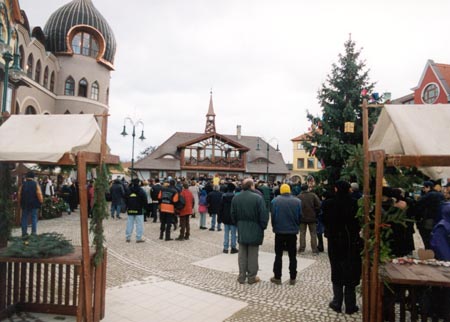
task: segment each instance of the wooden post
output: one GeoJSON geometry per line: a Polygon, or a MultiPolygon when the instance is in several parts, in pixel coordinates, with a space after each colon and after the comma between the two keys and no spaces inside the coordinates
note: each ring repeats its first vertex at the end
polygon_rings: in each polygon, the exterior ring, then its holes
{"type": "Polygon", "coordinates": [[[369,226],[370,222],[370,186],[369,157],[369,146],[368,148],[369,133],[368,108],[367,99],[363,99],[362,109],[363,119],[363,151],[364,155],[363,160],[363,194],[364,216],[364,254],[363,263],[362,286],[362,290],[363,294],[362,298],[363,302],[363,322],[369,322],[370,303],[369,299],[370,271],[370,257],[369,250],[370,228],[369,226]]]}
{"type": "Polygon", "coordinates": [[[378,278],[379,257],[380,237],[381,212],[382,208],[382,192],[383,184],[384,164],[384,160],[385,156],[384,151],[375,151],[376,165],[376,186],[375,213],[374,234],[375,238],[373,248],[373,263],[371,271],[370,296],[370,321],[377,321],[377,305],[381,305],[381,303],[377,303],[378,278]]]}
{"type": "Polygon", "coordinates": [[[87,202],[86,175],[86,157],[84,152],[78,152],[77,157],[78,182],[79,186],[80,212],[80,220],[82,255],[82,267],[83,276],[80,277],[83,279],[84,295],[84,309],[86,322],[92,322],[92,294],[91,271],[90,264],[91,266],[89,243],[89,230],[88,223],[87,202]]]}

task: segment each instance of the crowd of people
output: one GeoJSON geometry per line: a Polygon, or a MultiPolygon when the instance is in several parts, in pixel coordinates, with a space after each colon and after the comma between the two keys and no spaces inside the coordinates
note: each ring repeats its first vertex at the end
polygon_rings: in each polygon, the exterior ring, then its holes
{"type": "MultiPolygon", "coordinates": [[[[280,182],[270,186],[264,181],[255,182],[249,178],[242,181],[216,177],[209,179],[189,180],[182,178],[173,178],[141,180],[135,177],[129,184],[122,177],[111,181],[107,197],[111,204],[111,219],[122,219],[121,214],[127,214],[125,240],[130,243],[134,229],[137,244],[144,242],[144,222],[160,223],[159,239],[167,241],[188,241],[192,232],[190,222],[194,217],[199,221],[199,230],[223,231],[223,253],[238,254],[239,283],[253,284],[261,281],[257,275],[259,246],[264,242],[264,233],[270,220],[275,237],[274,250],[273,277],[269,280],[276,285],[282,284],[282,254],[287,251],[289,258],[289,285],[295,285],[297,276],[297,253],[306,252],[306,234],[309,230],[311,253],[316,255],[325,250],[323,237],[327,238],[327,249],[331,270],[333,297],[329,305],[332,310],[352,314],[359,310],[356,301],[356,288],[361,280],[361,253],[364,242],[361,237],[362,222],[358,217],[358,201],[362,196],[357,183],[337,181],[332,188],[324,189],[315,186],[313,179],[297,185],[280,182]],[[180,226],[177,238],[171,236],[180,226]],[[300,240],[297,246],[297,234],[300,240]],[[207,222],[210,217],[208,229],[207,222]]],[[[391,258],[411,255],[415,249],[414,236],[416,226],[426,249],[433,249],[437,260],[450,261],[450,182],[442,188],[431,181],[424,181],[421,196],[415,198],[399,188],[384,187],[382,194],[383,223],[391,229],[387,242],[391,258]]],[[[30,173],[19,194],[19,200],[24,211],[22,233],[26,234],[25,217],[33,215],[33,209],[38,208],[43,195],[59,194],[66,200],[68,215],[77,207],[77,186],[67,178],[55,187],[47,177],[39,184],[35,184],[30,173]]],[[[89,210],[93,207],[94,182],[90,181],[87,187],[89,210]]],[[[445,301],[449,301],[448,293],[438,293],[445,301]]],[[[36,224],[33,218],[32,232],[36,233],[36,224]]]]}

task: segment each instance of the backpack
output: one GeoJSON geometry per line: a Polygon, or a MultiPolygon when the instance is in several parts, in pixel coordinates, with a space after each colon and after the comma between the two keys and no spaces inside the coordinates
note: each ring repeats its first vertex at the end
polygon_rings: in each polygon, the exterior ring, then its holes
{"type": "Polygon", "coordinates": [[[174,205],[175,209],[180,210],[184,208],[186,204],[185,198],[180,194],[178,194],[178,200],[174,205]]]}

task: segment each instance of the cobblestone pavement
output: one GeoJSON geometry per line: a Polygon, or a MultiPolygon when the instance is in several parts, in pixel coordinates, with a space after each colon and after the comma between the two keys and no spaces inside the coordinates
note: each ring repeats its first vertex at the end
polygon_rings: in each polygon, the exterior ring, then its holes
{"type": "MultiPolygon", "coordinates": [[[[125,234],[126,218],[119,220],[108,219],[104,223],[108,252],[107,288],[119,287],[123,284],[155,277],[248,303],[248,305],[224,321],[275,321],[361,321],[361,313],[350,315],[338,314],[327,307],[331,297],[331,288],[329,262],[326,252],[314,257],[308,250],[299,257],[316,260],[313,264],[299,273],[295,287],[285,284],[279,286],[265,281],[252,285],[236,283],[236,275],[193,265],[192,263],[212,257],[222,253],[223,233],[199,229],[198,218],[191,219],[191,235],[189,241],[159,241],[159,223],[144,222],[145,243],[125,243],[125,234]]],[[[80,245],[79,216],[77,212],[69,216],[64,214],[62,218],[38,222],[38,232],[60,232],[70,239],[74,245],[80,245]]],[[[264,244],[260,247],[261,251],[273,253],[274,243],[274,235],[269,228],[265,235],[264,244]]],[[[27,313],[28,319],[14,318],[10,321],[42,321],[27,313]]],[[[174,231],[172,237],[177,237],[179,231],[174,231]]],[[[16,229],[15,234],[20,232],[16,229]]]]}

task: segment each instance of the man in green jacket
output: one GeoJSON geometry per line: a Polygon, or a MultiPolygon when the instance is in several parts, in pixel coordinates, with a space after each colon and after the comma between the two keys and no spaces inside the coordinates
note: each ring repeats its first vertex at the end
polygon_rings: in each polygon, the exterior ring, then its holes
{"type": "Polygon", "coordinates": [[[249,284],[257,283],[261,279],[257,276],[258,268],[258,257],[259,245],[263,244],[264,232],[268,224],[269,216],[264,204],[263,198],[258,194],[254,192],[254,183],[252,179],[248,178],[243,181],[242,186],[242,192],[234,197],[231,204],[231,217],[233,222],[237,225],[238,229],[239,255],[238,254],[239,273],[238,282],[244,284],[247,278],[249,284]]]}

